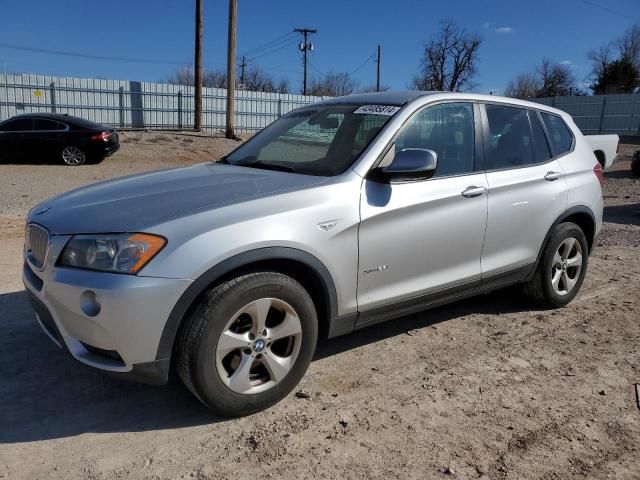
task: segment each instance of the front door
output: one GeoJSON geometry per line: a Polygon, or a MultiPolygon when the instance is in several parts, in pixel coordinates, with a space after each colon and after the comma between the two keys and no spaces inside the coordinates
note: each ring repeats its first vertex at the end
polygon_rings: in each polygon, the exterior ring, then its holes
{"type": "Polygon", "coordinates": [[[410,148],[431,149],[437,153],[438,161],[434,176],[427,180],[388,184],[365,179],[361,195],[361,220],[359,240],[358,304],[360,313],[406,300],[411,301],[419,297],[464,284],[472,285],[481,279],[480,260],[485,231],[487,211],[486,178],[480,166],[477,144],[478,135],[476,129],[477,106],[471,103],[444,103],[428,107],[416,113],[405,125],[394,142],[395,150],[410,148]]]}

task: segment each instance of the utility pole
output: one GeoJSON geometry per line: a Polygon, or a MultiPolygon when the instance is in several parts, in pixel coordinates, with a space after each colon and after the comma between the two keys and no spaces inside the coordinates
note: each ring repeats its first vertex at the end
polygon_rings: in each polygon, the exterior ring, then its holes
{"type": "Polygon", "coordinates": [[[241,73],[240,76],[240,83],[243,84],[244,84],[245,76],[245,68],[247,65],[246,58],[243,54],[242,59],[240,65],[239,64],[241,73]]]}
{"type": "Polygon", "coordinates": [[[316,29],[301,28],[297,28],[293,31],[303,35],[304,40],[299,46],[300,50],[304,53],[304,70],[303,91],[303,95],[307,95],[307,54],[309,51],[313,51],[313,44],[310,42],[308,42],[308,35],[317,33],[316,29]]]}
{"type": "Polygon", "coordinates": [[[381,66],[380,68],[381,56],[381,47],[382,46],[378,45],[377,50],[377,57],[376,62],[377,66],[376,83],[376,91],[380,93],[380,72],[381,66]]]}
{"type": "Polygon", "coordinates": [[[195,98],[194,97],[195,107],[194,130],[200,131],[202,127],[202,81],[203,77],[202,72],[202,40],[203,36],[202,29],[202,0],[196,0],[195,29],[195,58],[194,62],[195,66],[194,76],[195,98]]]}
{"type": "Polygon", "coordinates": [[[227,88],[226,123],[226,138],[234,139],[236,138],[234,130],[235,110],[236,64],[236,35],[237,13],[237,0],[229,0],[228,44],[227,61],[227,88]]]}

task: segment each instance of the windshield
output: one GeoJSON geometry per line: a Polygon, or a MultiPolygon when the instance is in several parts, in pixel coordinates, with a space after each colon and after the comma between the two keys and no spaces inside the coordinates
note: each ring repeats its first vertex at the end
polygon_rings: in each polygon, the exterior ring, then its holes
{"type": "Polygon", "coordinates": [[[347,170],[399,107],[371,108],[360,105],[320,105],[295,110],[284,116],[257,134],[225,158],[229,164],[288,171],[298,173],[323,176],[334,176],[347,170]]]}

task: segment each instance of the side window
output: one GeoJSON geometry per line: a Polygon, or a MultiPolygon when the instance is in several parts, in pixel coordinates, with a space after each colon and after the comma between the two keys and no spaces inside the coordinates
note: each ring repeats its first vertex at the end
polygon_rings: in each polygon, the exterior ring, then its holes
{"type": "Polygon", "coordinates": [[[33,124],[33,118],[20,118],[19,119],[11,120],[4,123],[0,128],[0,130],[7,131],[27,131],[32,130],[33,124]]]}
{"type": "Polygon", "coordinates": [[[561,155],[567,152],[571,149],[573,142],[573,135],[563,120],[559,116],[542,112],[541,114],[552,144],[554,155],[555,156],[561,155]]]}
{"type": "Polygon", "coordinates": [[[490,136],[487,147],[489,164],[489,169],[501,169],[519,167],[534,164],[531,134],[531,130],[526,109],[516,107],[492,105],[486,105],[490,136]]]}
{"type": "Polygon", "coordinates": [[[34,130],[45,131],[61,130],[59,123],[55,121],[44,119],[40,119],[36,118],[34,122],[34,130]]]}
{"type": "Polygon", "coordinates": [[[405,126],[397,138],[395,144],[396,152],[409,148],[431,149],[437,153],[438,163],[434,177],[464,174],[474,172],[474,154],[475,146],[473,105],[469,103],[448,103],[426,108],[413,116],[405,126]]]}
{"type": "Polygon", "coordinates": [[[543,128],[536,111],[529,111],[529,116],[531,121],[531,125],[533,136],[534,158],[536,163],[544,163],[552,157],[546,137],[543,128]]]}

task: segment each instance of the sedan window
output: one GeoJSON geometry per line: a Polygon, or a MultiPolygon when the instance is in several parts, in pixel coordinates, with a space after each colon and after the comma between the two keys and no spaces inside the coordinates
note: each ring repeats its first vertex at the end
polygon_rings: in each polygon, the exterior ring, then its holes
{"type": "Polygon", "coordinates": [[[64,130],[63,125],[58,122],[52,120],[36,118],[34,124],[34,130],[41,131],[47,131],[64,130]]]}
{"type": "Polygon", "coordinates": [[[0,131],[28,131],[32,130],[33,126],[33,118],[17,118],[19,119],[10,120],[0,125],[0,131]]]}

